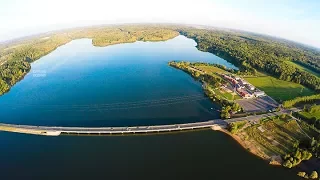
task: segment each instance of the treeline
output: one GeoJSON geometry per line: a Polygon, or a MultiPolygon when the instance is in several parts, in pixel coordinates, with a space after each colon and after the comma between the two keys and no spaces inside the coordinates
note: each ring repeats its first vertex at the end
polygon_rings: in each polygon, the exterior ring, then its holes
{"type": "Polygon", "coordinates": [[[230,68],[227,68],[226,66],[218,64],[211,63],[199,62],[190,62],[189,64],[192,66],[211,66],[219,68],[224,70],[233,74],[235,74],[239,73],[239,70],[234,69],[230,68]]]}
{"type": "Polygon", "coordinates": [[[247,123],[247,121],[242,121],[238,122],[228,123],[227,129],[233,134],[237,133],[237,132],[243,128],[247,123]]]}
{"type": "Polygon", "coordinates": [[[320,74],[320,65],[315,63],[311,61],[303,62],[305,61],[299,61],[295,60],[294,62],[311,70],[320,74]]]}
{"type": "Polygon", "coordinates": [[[300,118],[310,125],[315,131],[319,132],[320,128],[320,118],[318,115],[317,117],[317,112],[320,112],[320,105],[314,105],[310,106],[305,106],[303,110],[303,111],[295,113],[294,112],[294,116],[300,118]]]}
{"type": "Polygon", "coordinates": [[[304,85],[314,90],[320,91],[320,78],[308,72],[306,72],[284,62],[290,60],[296,60],[318,62],[320,59],[320,55],[312,52],[307,52],[304,50],[296,47],[292,47],[288,45],[257,36],[253,36],[236,32],[229,31],[211,30],[187,28],[181,28],[179,30],[181,34],[193,39],[198,43],[197,47],[202,51],[205,51],[213,53],[219,56],[227,57],[228,60],[239,66],[244,71],[255,71],[254,69],[265,72],[281,80],[290,81],[304,85]]]}
{"type": "Polygon", "coordinates": [[[12,86],[18,81],[22,78],[30,71],[31,67],[29,63],[22,60],[10,60],[5,64],[1,66],[0,67],[0,94],[2,94],[8,91],[9,91],[10,87],[12,86]]]}
{"type": "MultiPolygon", "coordinates": [[[[90,30],[84,33],[87,34],[91,34],[91,38],[93,39],[93,45],[98,46],[105,46],[115,44],[124,43],[128,43],[138,41],[162,41],[170,39],[179,35],[178,31],[174,31],[169,29],[164,29],[156,27],[135,27],[121,26],[118,28],[107,28],[102,31],[100,30],[90,30]]],[[[78,34],[77,36],[82,36],[81,32],[80,35],[78,34]]]]}
{"type": "Polygon", "coordinates": [[[296,166],[302,162],[304,160],[308,160],[314,155],[315,157],[319,157],[320,153],[320,139],[318,138],[312,138],[310,139],[311,140],[299,142],[301,141],[296,141],[294,144],[294,151],[285,155],[284,158],[283,166],[289,168],[291,168],[296,166]]]}
{"type": "Polygon", "coordinates": [[[283,103],[283,107],[288,108],[292,107],[297,104],[300,103],[308,103],[313,102],[319,100],[320,100],[320,94],[317,94],[309,96],[297,97],[291,100],[285,101],[283,103]]]}
{"type": "Polygon", "coordinates": [[[312,156],[312,153],[311,153],[307,150],[296,149],[296,151],[290,154],[287,154],[284,158],[285,162],[284,160],[283,166],[289,168],[295,167],[297,165],[301,163],[301,161],[305,160],[309,160],[312,156]]]}
{"type": "Polygon", "coordinates": [[[11,44],[7,44],[0,47],[0,95],[8,91],[12,86],[26,75],[30,70],[30,63],[53,51],[60,46],[65,44],[75,39],[84,38],[91,38],[94,46],[105,46],[115,44],[133,42],[138,40],[143,41],[158,41],[167,40],[175,37],[180,34],[176,31],[164,27],[137,25],[124,25],[122,26],[110,26],[102,27],[80,28],[72,29],[41,35],[37,37],[33,37],[30,39],[25,39],[19,42],[15,42],[11,44]]]}

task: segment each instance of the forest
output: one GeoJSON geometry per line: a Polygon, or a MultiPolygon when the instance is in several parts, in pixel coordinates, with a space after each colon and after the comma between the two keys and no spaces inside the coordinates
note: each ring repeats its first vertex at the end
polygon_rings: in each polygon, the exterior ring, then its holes
{"type": "Polygon", "coordinates": [[[216,29],[212,30],[188,28],[180,28],[179,32],[184,35],[195,40],[198,44],[197,47],[199,50],[213,53],[239,66],[242,71],[247,71],[255,75],[256,70],[264,72],[277,78],[282,80],[295,82],[303,85],[318,92],[320,91],[320,78],[308,72],[299,69],[289,64],[285,63],[287,61],[299,61],[302,65],[313,67],[313,69],[317,69],[320,62],[320,53],[314,50],[309,50],[293,43],[281,40],[278,41],[273,39],[253,34],[243,32],[218,30],[216,29]]]}

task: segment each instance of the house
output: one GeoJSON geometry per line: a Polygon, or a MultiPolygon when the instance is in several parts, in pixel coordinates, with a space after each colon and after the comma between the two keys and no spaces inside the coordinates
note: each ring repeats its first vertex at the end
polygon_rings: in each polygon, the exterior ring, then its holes
{"type": "Polygon", "coordinates": [[[253,91],[254,89],[255,91],[255,87],[253,85],[249,84],[246,85],[246,86],[248,89],[253,91]]]}
{"type": "Polygon", "coordinates": [[[239,84],[236,84],[235,87],[237,89],[242,89],[244,87],[239,84]]]}
{"type": "Polygon", "coordinates": [[[265,96],[266,95],[264,91],[256,91],[255,93],[254,91],[254,96],[257,97],[265,96]]]}
{"type": "Polygon", "coordinates": [[[244,85],[248,84],[248,82],[242,79],[239,80],[240,82],[241,83],[244,85]]]}
{"type": "Polygon", "coordinates": [[[238,82],[233,78],[227,75],[223,74],[223,77],[227,80],[233,83],[233,85],[236,85],[238,82]]]}

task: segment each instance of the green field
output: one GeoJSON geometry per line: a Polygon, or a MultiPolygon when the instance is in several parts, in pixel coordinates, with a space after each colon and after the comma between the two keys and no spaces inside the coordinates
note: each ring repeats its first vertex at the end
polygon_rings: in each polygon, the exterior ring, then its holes
{"type": "Polygon", "coordinates": [[[302,70],[313,74],[317,76],[318,77],[320,77],[320,74],[316,72],[311,70],[312,69],[309,69],[306,67],[300,65],[292,61],[286,61],[287,64],[293,65],[293,66],[302,70]]]}
{"type": "Polygon", "coordinates": [[[198,68],[204,71],[209,74],[212,73],[220,73],[218,74],[224,73],[228,73],[228,72],[224,70],[217,67],[211,66],[195,66],[198,68]]]}
{"type": "Polygon", "coordinates": [[[307,111],[298,112],[301,114],[301,115],[308,119],[316,118],[316,119],[320,120],[320,105],[315,105],[317,106],[312,106],[311,109],[310,109],[307,111]]]}
{"type": "Polygon", "coordinates": [[[242,98],[238,95],[233,95],[230,93],[222,91],[218,89],[216,89],[212,87],[211,87],[208,89],[218,96],[222,97],[222,98],[230,101],[240,99],[242,98]]]}
{"type": "Polygon", "coordinates": [[[266,92],[266,94],[267,94],[276,100],[280,101],[289,100],[294,98],[298,96],[302,96],[311,95],[315,92],[299,84],[291,82],[281,80],[274,78],[270,76],[265,76],[263,77],[245,77],[245,81],[246,80],[250,83],[255,86],[259,89],[266,92]]]}

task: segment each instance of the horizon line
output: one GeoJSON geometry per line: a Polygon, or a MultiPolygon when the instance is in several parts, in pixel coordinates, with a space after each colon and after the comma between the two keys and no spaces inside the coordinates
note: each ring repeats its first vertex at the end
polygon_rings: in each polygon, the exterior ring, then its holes
{"type": "Polygon", "coordinates": [[[25,35],[19,36],[18,37],[6,40],[0,40],[0,45],[4,45],[8,44],[22,41],[26,40],[31,39],[34,37],[58,32],[70,30],[74,29],[85,28],[102,27],[107,26],[128,25],[178,25],[187,26],[195,28],[200,28],[198,27],[194,27],[197,26],[201,26],[205,29],[210,30],[209,28],[214,28],[220,30],[227,30],[231,31],[249,33],[257,35],[264,36],[269,38],[273,38],[276,40],[288,41],[288,42],[297,44],[298,45],[315,50],[319,51],[320,53],[320,47],[302,42],[282,37],[269,34],[246,30],[235,28],[230,28],[218,26],[210,25],[199,24],[181,23],[167,23],[163,22],[159,23],[146,22],[142,22],[140,23],[122,23],[98,24],[86,25],[82,25],[71,27],[67,27],[59,29],[51,30],[35,33],[29,35],[25,35]]]}

